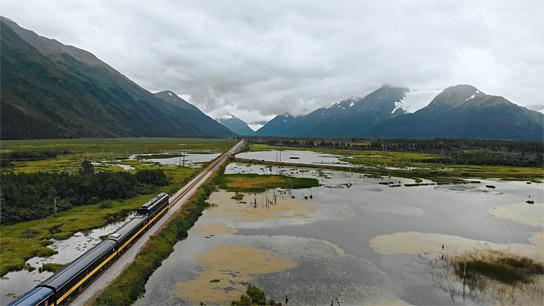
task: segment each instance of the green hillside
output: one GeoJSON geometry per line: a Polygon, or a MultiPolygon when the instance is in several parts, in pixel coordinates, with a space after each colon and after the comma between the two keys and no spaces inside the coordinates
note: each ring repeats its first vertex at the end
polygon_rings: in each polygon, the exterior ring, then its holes
{"type": "Polygon", "coordinates": [[[126,78],[104,63],[100,65],[85,64],[67,53],[44,55],[11,29],[2,18],[1,25],[1,61],[2,65],[1,84],[1,139],[66,138],[93,137],[132,137],[136,136],[157,137],[222,137],[234,135],[233,133],[205,115],[208,120],[203,120],[202,116],[194,111],[178,107],[164,102],[126,78]]]}

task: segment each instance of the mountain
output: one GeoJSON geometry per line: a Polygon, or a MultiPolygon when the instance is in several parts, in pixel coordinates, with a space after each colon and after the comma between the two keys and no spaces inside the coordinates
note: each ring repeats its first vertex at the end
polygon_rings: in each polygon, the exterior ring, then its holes
{"type": "Polygon", "coordinates": [[[399,102],[403,99],[405,95],[409,90],[405,88],[393,87],[385,85],[363,98],[350,98],[334,104],[326,108],[321,108],[316,110],[305,116],[294,117],[288,114],[279,115],[271,120],[255,133],[258,135],[275,136],[296,136],[347,137],[362,136],[366,135],[371,128],[381,121],[399,116],[405,113],[404,109],[397,107],[399,102]]]}
{"type": "Polygon", "coordinates": [[[540,113],[517,105],[500,96],[487,95],[470,85],[459,85],[447,88],[434,98],[429,105],[413,113],[382,121],[370,130],[369,135],[376,137],[442,138],[472,138],[495,139],[532,140],[542,140],[544,136],[544,115],[540,113]]]}
{"type": "Polygon", "coordinates": [[[221,125],[201,111],[197,107],[181,98],[171,91],[167,91],[158,92],[154,94],[156,97],[169,104],[176,107],[186,111],[193,116],[193,120],[199,121],[199,124],[208,126],[208,128],[212,129],[216,132],[223,132],[225,127],[221,125]]]}
{"type": "Polygon", "coordinates": [[[266,123],[265,125],[255,132],[255,135],[264,136],[302,136],[297,134],[297,127],[303,125],[303,117],[294,117],[287,113],[280,115],[278,115],[266,123]]]}
{"type": "Polygon", "coordinates": [[[202,113],[197,107],[178,96],[173,92],[172,91],[166,90],[167,91],[163,91],[155,93],[154,94],[156,97],[174,106],[179,107],[183,109],[190,110],[202,113]]]}
{"type": "Polygon", "coordinates": [[[533,105],[528,105],[527,108],[531,110],[538,111],[536,112],[544,113],[544,104],[537,104],[533,105]]]}
{"type": "Polygon", "coordinates": [[[249,136],[254,135],[254,131],[242,120],[231,114],[227,114],[226,116],[219,118],[216,119],[217,122],[228,128],[235,133],[242,136],[249,136]]]}
{"type": "Polygon", "coordinates": [[[94,137],[225,137],[234,135],[233,133],[210,118],[203,120],[200,111],[184,108],[164,101],[145,90],[88,52],[38,35],[31,31],[25,30],[9,19],[0,17],[1,43],[0,59],[2,64],[1,83],[1,139],[67,138],[94,137]]]}
{"type": "Polygon", "coordinates": [[[385,85],[363,98],[350,98],[325,108],[318,109],[307,115],[295,117],[288,114],[278,115],[257,131],[255,135],[273,136],[362,137],[450,138],[471,138],[527,140],[542,140],[544,136],[544,114],[517,105],[502,97],[488,95],[469,85],[459,85],[448,88],[439,93],[437,90],[411,91],[405,88],[393,87],[385,85]]]}

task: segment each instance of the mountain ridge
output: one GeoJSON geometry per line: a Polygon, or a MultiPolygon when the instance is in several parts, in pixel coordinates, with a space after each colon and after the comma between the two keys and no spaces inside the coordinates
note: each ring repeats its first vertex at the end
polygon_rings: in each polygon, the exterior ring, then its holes
{"type": "Polygon", "coordinates": [[[363,98],[347,98],[328,107],[315,110],[306,115],[295,117],[288,115],[278,115],[257,131],[255,135],[270,136],[304,136],[327,137],[398,137],[421,138],[484,138],[493,139],[540,140],[544,137],[544,115],[538,112],[517,105],[502,97],[485,94],[472,85],[460,84],[443,89],[425,106],[410,114],[402,108],[402,103],[410,91],[406,88],[385,85],[363,98]]]}
{"type": "Polygon", "coordinates": [[[462,84],[447,88],[433,99],[429,105],[413,113],[381,122],[370,131],[372,135],[376,137],[443,138],[473,138],[527,140],[542,140],[544,136],[544,115],[515,104],[500,96],[487,95],[471,85],[462,84]]]}
{"type": "MultiPolygon", "coordinates": [[[[1,139],[68,138],[97,137],[226,137],[234,135],[231,131],[212,120],[201,122],[196,111],[185,110],[169,104],[158,98],[95,57],[89,56],[87,60],[97,60],[96,64],[86,64],[58,48],[56,40],[49,49],[47,43],[53,41],[21,28],[9,19],[4,18],[0,20],[2,51],[0,55],[2,63],[1,86],[2,97],[1,120],[1,139]],[[28,36],[26,40],[14,31],[11,26],[28,36]],[[42,51],[26,41],[33,40],[42,51]]],[[[70,46],[71,53],[90,54],[86,51],[70,46]]]]}
{"type": "Polygon", "coordinates": [[[379,121],[398,116],[405,112],[401,108],[395,111],[396,105],[395,103],[400,101],[408,90],[407,88],[393,87],[388,85],[384,85],[363,98],[348,98],[324,108],[320,108],[313,111],[306,115],[294,117],[290,115],[278,115],[256,132],[256,135],[269,136],[318,136],[327,137],[331,136],[344,137],[352,137],[364,134],[368,130],[379,121]]]}

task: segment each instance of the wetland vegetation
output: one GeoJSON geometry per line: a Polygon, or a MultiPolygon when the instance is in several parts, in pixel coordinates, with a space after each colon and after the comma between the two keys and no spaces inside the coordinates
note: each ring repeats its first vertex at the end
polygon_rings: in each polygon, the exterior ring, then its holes
{"type": "Polygon", "coordinates": [[[231,305],[241,306],[262,305],[281,306],[284,304],[281,302],[277,302],[273,299],[269,299],[267,302],[266,294],[258,287],[254,285],[248,285],[247,289],[246,294],[241,295],[240,299],[231,301],[231,305]]]}
{"type": "Polygon", "coordinates": [[[231,140],[173,139],[79,139],[2,141],[2,154],[19,154],[28,157],[23,161],[10,160],[11,167],[2,167],[2,223],[0,227],[2,238],[0,245],[0,276],[4,276],[7,272],[33,268],[24,263],[29,259],[36,256],[47,257],[57,252],[47,246],[53,243],[52,239],[62,240],[71,237],[74,233],[98,228],[122,218],[142,205],[157,193],[162,192],[170,193],[175,192],[199,172],[200,168],[195,168],[172,166],[160,166],[136,160],[131,161],[136,170],[129,172],[118,172],[122,168],[106,164],[82,167],[82,161],[107,161],[126,157],[139,152],[144,153],[161,152],[173,150],[210,150],[218,153],[228,149],[236,142],[231,140]],[[36,154],[31,152],[70,152],[70,154],[36,154]],[[90,192],[83,199],[80,192],[82,188],[90,192]],[[107,196],[95,191],[108,189],[107,196]],[[58,213],[54,214],[56,200],[58,213]],[[30,217],[35,220],[21,221],[30,217]]]}
{"type": "MultiPolygon", "coordinates": [[[[425,152],[422,141],[420,152],[399,151],[395,152],[373,144],[365,149],[348,149],[340,146],[303,148],[299,146],[289,147],[282,143],[281,149],[309,150],[340,156],[341,160],[358,166],[349,168],[337,166],[313,166],[319,174],[316,178],[255,174],[223,174],[204,185],[183,210],[178,213],[162,231],[151,239],[133,263],[95,301],[96,305],[131,304],[144,295],[147,281],[153,273],[174,250],[174,245],[187,237],[187,233],[208,205],[206,201],[213,190],[217,187],[231,191],[226,198],[240,201],[244,199],[244,193],[264,191],[271,188],[292,189],[319,186],[318,179],[329,180],[336,170],[361,173],[360,178],[376,179],[374,184],[400,187],[391,189],[393,193],[406,193],[404,186],[411,190],[419,188],[431,189],[423,186],[462,183],[480,184],[475,178],[498,177],[502,179],[526,180],[537,182],[542,181],[543,171],[541,167],[517,167],[505,165],[438,163],[446,153],[432,147],[425,152]],[[414,183],[404,181],[401,185],[400,177],[414,179],[414,183]],[[434,182],[423,182],[424,178],[434,182]]],[[[134,176],[144,170],[161,171],[166,178],[166,184],[150,188],[148,193],[125,199],[100,200],[84,206],[76,206],[45,218],[10,225],[2,224],[1,258],[1,276],[12,270],[33,269],[24,263],[29,257],[50,255],[56,252],[48,247],[54,239],[66,239],[78,231],[99,227],[135,209],[157,192],[174,192],[197,173],[199,169],[168,166],[159,166],[137,158],[128,162],[137,170],[126,172],[134,176]]],[[[526,258],[514,256],[485,256],[471,254],[463,257],[448,258],[452,274],[459,280],[462,272],[471,291],[475,294],[492,283],[499,282],[504,284],[506,293],[519,288],[538,287],[542,283],[543,267],[541,263],[526,258]],[[506,272],[507,277],[504,282],[502,278],[506,272]],[[522,278],[518,278],[516,273],[521,273],[522,278]],[[509,268],[517,272],[511,274],[509,268]],[[465,262],[467,267],[464,273],[465,262]]],[[[88,158],[93,161],[102,160],[110,161],[124,159],[128,155],[153,153],[158,157],[165,157],[161,153],[167,151],[168,157],[178,157],[180,146],[173,141],[159,140],[168,149],[162,150],[150,144],[151,140],[137,140],[145,146],[125,144],[118,146],[108,155],[93,145],[79,148],[75,145],[61,146],[59,150],[67,150],[68,154],[60,154],[56,157],[31,160],[9,161],[13,166],[1,170],[3,174],[14,176],[37,172],[38,176],[47,174],[71,176],[86,175],[80,162],[88,158]]],[[[251,290],[258,298],[254,300],[249,291],[233,304],[238,305],[259,305],[263,302],[268,303],[262,291],[251,290]]],[[[119,168],[108,162],[93,166],[97,173],[118,173],[119,168]]],[[[278,146],[252,143],[250,150],[277,150],[278,146]]],[[[266,164],[270,166],[280,163],[236,160],[244,164],[266,164]]],[[[484,182],[482,187],[501,190],[502,182],[489,187],[489,182],[484,182]]],[[[57,269],[59,265],[44,265],[41,269],[57,269]]],[[[416,213],[401,208],[398,213],[416,213]]],[[[306,174],[313,171],[307,168],[298,172],[306,174]]],[[[220,278],[208,276],[206,283],[220,278]]],[[[207,150],[195,143],[195,150],[207,150]]],[[[79,145],[87,141],[72,140],[79,145]]],[[[3,147],[2,153],[7,153],[10,149],[3,147]]],[[[49,152],[61,152],[52,147],[49,152]]],[[[348,177],[346,173],[346,182],[353,183],[348,177]]],[[[256,220],[245,218],[245,222],[256,220]]],[[[542,292],[535,288],[536,293],[542,292]]]]}
{"type": "Polygon", "coordinates": [[[313,178],[303,178],[291,177],[283,175],[269,175],[247,174],[225,174],[218,178],[217,182],[220,188],[230,191],[243,192],[262,192],[268,189],[278,188],[291,189],[308,188],[318,186],[319,184],[318,180],[313,178]]]}
{"type": "MultiPolygon", "coordinates": [[[[140,194],[149,194],[155,192],[158,187],[169,185],[166,175],[162,169],[145,169],[134,172],[120,172],[106,171],[95,173],[91,163],[87,161],[82,163],[79,173],[74,174],[49,172],[17,173],[9,173],[0,175],[2,183],[0,187],[3,203],[1,215],[3,225],[8,225],[31,220],[40,219],[69,209],[73,207],[99,203],[114,200],[121,200],[135,197],[140,194]]],[[[104,205],[100,208],[109,208],[104,205]]]]}
{"type": "MultiPolygon", "coordinates": [[[[505,180],[522,180],[534,182],[541,182],[544,178],[544,164],[542,160],[542,150],[544,143],[535,141],[509,141],[467,140],[466,145],[464,140],[448,139],[429,140],[409,139],[389,139],[365,140],[361,139],[353,145],[347,145],[346,139],[335,139],[336,142],[316,141],[309,139],[298,139],[269,137],[265,138],[250,138],[250,151],[285,150],[304,150],[329,154],[338,156],[340,161],[355,165],[355,167],[347,167],[328,165],[311,165],[315,167],[347,171],[362,172],[375,175],[404,177],[416,179],[428,179],[438,183],[447,183],[459,181],[472,177],[483,178],[499,178],[505,180]],[[498,157],[499,155],[509,160],[509,162],[490,162],[476,157],[491,155],[498,157]],[[460,157],[452,160],[454,155],[460,157]],[[334,142],[339,145],[329,145],[334,142]]],[[[279,164],[271,161],[260,162],[268,164],[279,164]]]]}
{"type": "Polygon", "coordinates": [[[454,264],[455,272],[460,278],[464,278],[471,289],[481,287],[480,283],[486,279],[490,279],[513,285],[517,283],[527,283],[532,282],[534,277],[538,275],[544,274],[544,265],[526,257],[518,256],[501,252],[491,252],[484,255],[479,253],[467,255],[460,258],[456,259],[454,264]]]}
{"type": "Polygon", "coordinates": [[[452,294],[469,298],[475,301],[485,302],[488,298],[498,304],[519,305],[540,304],[542,300],[542,284],[544,280],[544,264],[526,256],[516,255],[507,252],[495,250],[478,250],[451,257],[445,261],[445,277],[454,275],[454,281],[462,284],[463,290],[453,290],[452,294]]]}
{"type": "MultiPolygon", "coordinates": [[[[412,161],[424,161],[428,163],[435,163],[465,165],[495,165],[521,167],[544,167],[544,143],[540,141],[519,141],[472,139],[452,139],[448,138],[434,139],[387,138],[314,138],[308,137],[304,138],[288,137],[249,137],[249,144],[263,144],[275,147],[303,148],[312,149],[360,151],[395,152],[404,153],[419,153],[411,156],[412,161]]],[[[403,155],[407,157],[411,155],[403,155]]]]}
{"type": "MultiPolygon", "coordinates": [[[[237,140],[221,139],[190,139],[168,138],[116,138],[114,139],[59,139],[49,140],[43,139],[2,141],[2,147],[0,151],[2,159],[8,158],[14,154],[42,154],[42,152],[56,152],[56,158],[38,159],[27,159],[18,161],[7,159],[14,167],[2,167],[2,172],[35,172],[39,171],[76,173],[82,161],[87,160],[94,162],[104,162],[94,166],[97,171],[114,170],[123,170],[114,164],[119,160],[123,160],[134,154],[141,154],[162,153],[179,154],[183,152],[197,152],[218,153],[226,151],[236,144],[237,140]],[[68,152],[72,154],[59,154],[59,152],[68,152]]],[[[149,168],[156,168],[157,164],[136,160],[126,164],[134,165],[136,169],[149,168]]]]}

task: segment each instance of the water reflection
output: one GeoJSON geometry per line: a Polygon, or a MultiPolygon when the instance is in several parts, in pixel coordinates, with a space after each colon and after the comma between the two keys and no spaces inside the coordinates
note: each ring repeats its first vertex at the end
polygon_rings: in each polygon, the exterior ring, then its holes
{"type": "Polygon", "coordinates": [[[341,156],[309,151],[289,150],[283,151],[269,151],[247,152],[240,153],[235,156],[238,158],[252,160],[264,161],[279,162],[299,164],[305,164],[328,165],[335,166],[354,167],[355,165],[340,160],[341,156]]]}
{"type": "MultiPolygon", "coordinates": [[[[211,161],[221,155],[220,153],[185,153],[180,156],[172,157],[156,158],[162,154],[144,154],[134,155],[129,158],[129,160],[133,160],[137,158],[150,162],[153,162],[168,166],[182,166],[196,168],[201,167],[201,164],[207,162],[211,161]],[[150,156],[153,156],[153,158],[145,158],[150,156]]],[[[162,155],[171,155],[170,153],[166,153],[162,155]]]]}

